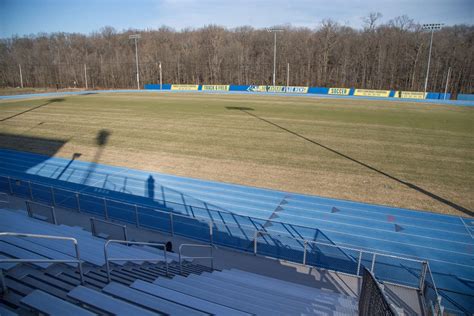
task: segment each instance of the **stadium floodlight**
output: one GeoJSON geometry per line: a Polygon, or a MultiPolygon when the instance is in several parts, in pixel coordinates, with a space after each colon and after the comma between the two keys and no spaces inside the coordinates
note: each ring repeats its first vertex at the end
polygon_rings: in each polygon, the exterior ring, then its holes
{"type": "Polygon", "coordinates": [[[274,54],[273,71],[273,86],[275,86],[276,70],[276,36],[277,32],[281,32],[285,30],[281,29],[273,28],[268,28],[267,31],[269,32],[273,32],[274,34],[274,54]]]}
{"type": "Polygon", "coordinates": [[[129,35],[129,39],[134,39],[135,41],[136,59],[136,63],[137,81],[137,89],[140,90],[139,73],[138,56],[138,51],[137,40],[142,37],[141,36],[140,34],[129,35]]]}
{"type": "Polygon", "coordinates": [[[425,80],[424,91],[426,94],[427,90],[428,81],[430,65],[431,57],[432,46],[433,40],[433,35],[435,30],[439,30],[445,24],[441,23],[433,23],[431,24],[423,24],[422,27],[423,30],[427,30],[431,31],[431,35],[429,52],[428,61],[427,71],[425,80]]]}

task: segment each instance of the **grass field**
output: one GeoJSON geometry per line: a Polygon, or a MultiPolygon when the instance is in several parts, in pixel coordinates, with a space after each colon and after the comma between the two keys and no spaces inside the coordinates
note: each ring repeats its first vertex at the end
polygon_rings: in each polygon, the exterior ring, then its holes
{"type": "Polygon", "coordinates": [[[54,142],[47,139],[62,139],[66,142],[55,155],[70,159],[75,152],[81,154],[79,159],[179,175],[373,203],[461,215],[471,215],[474,204],[474,108],[432,105],[418,103],[253,95],[222,95],[173,93],[145,94],[109,94],[76,96],[54,99],[34,99],[15,101],[0,101],[0,147],[50,154],[54,142]],[[109,136],[100,149],[97,138],[105,129],[109,136]],[[29,137],[46,139],[41,141],[29,137]]]}

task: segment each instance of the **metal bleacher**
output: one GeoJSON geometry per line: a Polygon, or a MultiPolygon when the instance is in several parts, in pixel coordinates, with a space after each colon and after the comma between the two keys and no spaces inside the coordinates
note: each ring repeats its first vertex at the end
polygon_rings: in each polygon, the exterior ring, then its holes
{"type": "Polygon", "coordinates": [[[0,244],[0,262],[2,289],[0,300],[0,315],[198,315],[357,315],[357,299],[326,290],[318,289],[234,269],[219,271],[188,261],[182,262],[177,254],[143,245],[114,243],[94,236],[80,227],[53,224],[29,217],[24,211],[0,209],[0,244]],[[109,257],[118,257],[124,260],[108,262],[104,253],[108,247],[109,257]],[[71,240],[77,242],[77,253],[71,244],[71,240]],[[4,232],[11,232],[19,235],[11,235],[4,232]],[[108,272],[107,263],[111,266],[108,272]]]}

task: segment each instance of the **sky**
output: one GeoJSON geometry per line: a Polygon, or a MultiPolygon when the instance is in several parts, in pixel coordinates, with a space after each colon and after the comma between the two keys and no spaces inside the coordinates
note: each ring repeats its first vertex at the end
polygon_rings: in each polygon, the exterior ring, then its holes
{"type": "Polygon", "coordinates": [[[106,26],[112,26],[118,31],[130,29],[156,29],[164,25],[179,30],[189,27],[196,28],[211,24],[218,25],[230,28],[247,25],[257,28],[285,25],[300,27],[317,28],[323,20],[329,18],[343,25],[359,28],[363,25],[362,18],[372,12],[380,12],[382,16],[381,22],[386,22],[398,16],[406,15],[419,23],[474,24],[474,0],[325,0],[198,0],[0,0],[0,38],[4,38],[41,33],[64,32],[89,34],[106,26]]]}

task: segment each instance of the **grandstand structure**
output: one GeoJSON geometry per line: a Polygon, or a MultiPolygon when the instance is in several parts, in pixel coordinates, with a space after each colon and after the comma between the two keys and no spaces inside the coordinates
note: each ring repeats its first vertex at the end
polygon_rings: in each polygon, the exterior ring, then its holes
{"type": "Polygon", "coordinates": [[[442,307],[435,301],[426,300],[421,291],[400,285],[378,282],[368,270],[361,265],[356,275],[315,268],[305,269],[307,265],[295,265],[283,272],[280,267],[282,262],[260,256],[250,255],[202,242],[179,237],[174,234],[161,234],[136,225],[125,225],[109,218],[99,221],[84,209],[80,211],[32,201],[35,195],[3,194],[0,227],[0,260],[2,291],[0,307],[2,315],[33,313],[60,315],[67,313],[82,315],[136,314],[205,315],[255,315],[381,315],[442,315],[442,307]],[[166,243],[170,240],[178,251],[174,253],[166,243]],[[328,287],[323,280],[331,280],[328,287]],[[195,251],[188,254],[186,247],[195,251]]]}

